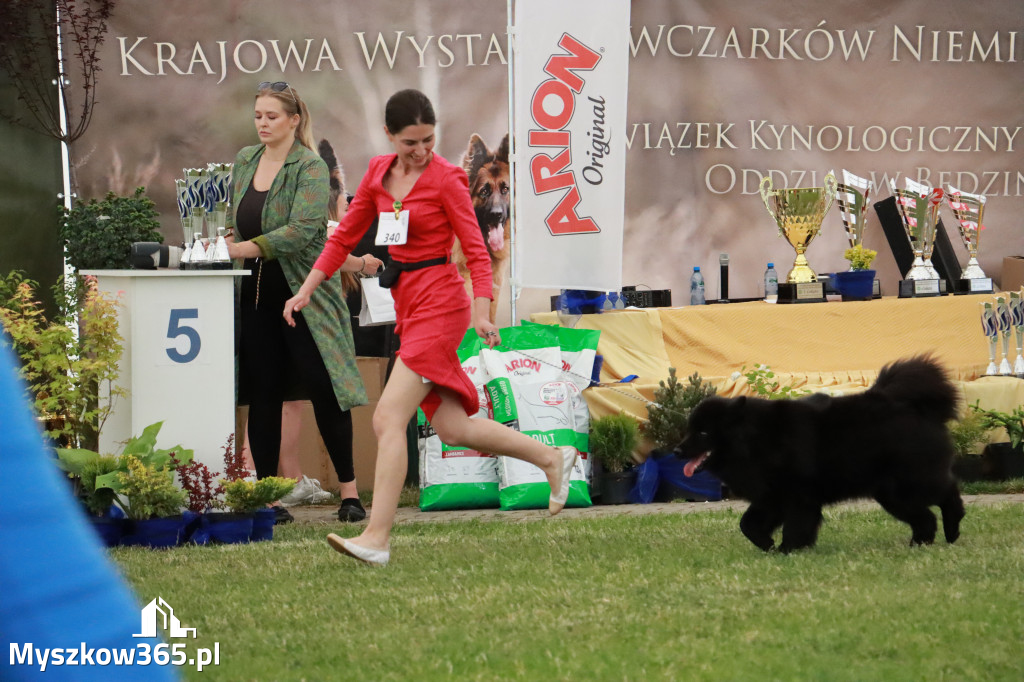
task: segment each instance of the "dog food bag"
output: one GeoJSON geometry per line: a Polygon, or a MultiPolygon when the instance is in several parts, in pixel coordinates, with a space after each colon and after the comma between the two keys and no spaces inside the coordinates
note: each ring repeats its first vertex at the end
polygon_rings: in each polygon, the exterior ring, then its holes
{"type": "MultiPolygon", "coordinates": [[[[497,469],[497,458],[493,455],[468,449],[450,447],[442,442],[426,419],[422,410],[417,410],[418,442],[420,469],[420,509],[425,511],[459,509],[492,508],[499,506],[499,479],[497,469]]],[[[489,419],[489,415],[484,373],[481,367],[480,349],[483,343],[471,328],[467,333],[457,352],[463,369],[478,391],[479,411],[473,418],[489,419]]]]}
{"type": "MultiPolygon", "coordinates": [[[[592,484],[592,461],[589,455],[589,436],[590,412],[581,392],[589,387],[593,373],[600,334],[599,330],[576,329],[556,326],[547,326],[555,333],[559,343],[561,353],[562,379],[570,385],[574,428],[576,435],[575,446],[579,452],[586,480],[592,484]]],[[[536,324],[524,321],[527,326],[536,324]]]]}
{"type": "MultiPolygon", "coordinates": [[[[502,330],[502,347],[498,349],[482,349],[481,354],[489,379],[487,387],[492,419],[553,447],[576,446],[577,435],[574,429],[572,402],[573,386],[562,379],[561,352],[557,344],[557,336],[553,329],[532,325],[502,330]]],[[[499,457],[499,499],[502,510],[546,508],[551,491],[546,477],[538,467],[513,458],[499,457]]],[[[589,506],[591,502],[583,467],[578,463],[573,469],[567,506],[589,506]]]]}

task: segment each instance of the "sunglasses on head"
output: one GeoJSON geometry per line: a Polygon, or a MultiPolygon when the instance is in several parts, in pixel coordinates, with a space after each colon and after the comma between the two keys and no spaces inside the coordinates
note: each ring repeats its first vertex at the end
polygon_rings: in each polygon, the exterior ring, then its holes
{"type": "Polygon", "coordinates": [[[281,92],[288,90],[293,99],[294,102],[297,102],[294,92],[289,83],[283,81],[273,82],[263,81],[258,84],[258,92],[268,89],[274,92],[281,92]]]}

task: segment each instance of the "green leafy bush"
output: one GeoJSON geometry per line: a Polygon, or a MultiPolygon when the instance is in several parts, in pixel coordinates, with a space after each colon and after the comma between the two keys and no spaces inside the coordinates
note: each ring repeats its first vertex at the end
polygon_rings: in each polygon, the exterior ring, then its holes
{"type": "Polygon", "coordinates": [[[128,269],[130,265],[130,247],[132,243],[145,241],[162,243],[163,238],[159,231],[159,221],[154,202],[146,196],[144,187],[138,187],[132,196],[121,197],[111,192],[101,201],[93,200],[78,203],[70,211],[62,207],[60,236],[67,251],[68,260],[76,270],[91,269],[128,269]]]}
{"type": "Polygon", "coordinates": [[[987,429],[1003,428],[1007,435],[1013,448],[1018,448],[1024,440],[1024,406],[1017,406],[1011,414],[994,410],[980,408],[980,401],[977,401],[969,408],[981,416],[983,428],[987,429]]]}
{"type": "Polygon", "coordinates": [[[981,446],[986,442],[989,428],[985,426],[983,415],[970,408],[961,419],[952,421],[948,428],[956,455],[961,458],[979,456],[981,452],[981,446]]]}
{"type": "Polygon", "coordinates": [[[670,367],[668,381],[659,381],[659,388],[654,391],[655,404],[648,404],[648,420],[642,427],[643,433],[660,449],[671,449],[680,443],[686,434],[689,416],[693,409],[707,397],[715,395],[716,389],[710,384],[703,381],[697,372],[688,377],[685,384],[678,381],[675,368],[670,367]]]}
{"type": "Polygon", "coordinates": [[[225,503],[232,511],[242,513],[255,511],[269,504],[278,500],[289,493],[297,482],[287,478],[272,476],[255,481],[248,479],[241,479],[229,481],[225,480],[221,482],[224,491],[225,503]]]}
{"type": "Polygon", "coordinates": [[[767,365],[757,365],[751,370],[746,372],[746,365],[741,369],[741,373],[745,376],[752,391],[759,397],[771,400],[796,398],[811,394],[810,390],[798,389],[791,386],[783,386],[775,380],[775,375],[767,365]]]}
{"type": "Polygon", "coordinates": [[[101,455],[83,465],[80,476],[80,499],[90,513],[99,516],[103,515],[115,501],[116,497],[114,490],[108,487],[97,487],[96,482],[97,477],[119,471],[122,463],[118,457],[111,455],[101,455]]]}
{"type": "Polygon", "coordinates": [[[135,520],[141,520],[174,516],[180,513],[187,500],[186,492],[176,487],[173,478],[174,474],[173,470],[165,470],[145,465],[136,455],[127,455],[125,459],[126,471],[117,472],[120,484],[118,494],[125,502],[125,512],[128,517],[135,520]]]}
{"type": "Polygon", "coordinates": [[[613,473],[619,473],[629,468],[634,464],[633,453],[638,447],[640,439],[638,422],[628,414],[617,413],[597,418],[591,421],[590,432],[590,443],[591,453],[602,462],[606,471],[613,473]]]}
{"type": "Polygon", "coordinates": [[[99,433],[112,411],[116,399],[127,394],[116,385],[123,348],[123,340],[118,331],[116,302],[99,291],[94,278],[77,278],[69,284],[62,277],[52,289],[58,307],[53,319],[48,319],[37,296],[38,284],[13,271],[1,283],[4,299],[0,301],[0,319],[21,362],[20,374],[29,386],[36,413],[47,421],[46,434],[66,448],[96,447],[99,433]],[[106,388],[106,399],[100,400],[101,386],[106,388]]]}

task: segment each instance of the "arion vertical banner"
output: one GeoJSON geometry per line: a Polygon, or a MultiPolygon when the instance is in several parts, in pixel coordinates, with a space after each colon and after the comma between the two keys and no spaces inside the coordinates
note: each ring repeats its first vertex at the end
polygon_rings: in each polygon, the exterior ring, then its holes
{"type": "Polygon", "coordinates": [[[621,287],[625,178],[625,144],[630,8],[628,0],[516,0],[514,8],[514,110],[517,271],[515,275],[517,286],[617,290],[621,287]]]}

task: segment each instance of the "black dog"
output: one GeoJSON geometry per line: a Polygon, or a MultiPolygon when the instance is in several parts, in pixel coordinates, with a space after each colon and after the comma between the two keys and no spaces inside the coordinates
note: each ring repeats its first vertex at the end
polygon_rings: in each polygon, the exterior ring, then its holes
{"type": "Polygon", "coordinates": [[[859,497],[874,497],[886,511],[912,527],[911,544],[931,544],[938,526],[929,506],[940,506],[945,537],[950,544],[957,539],[964,510],[957,483],[950,472],[954,453],[945,423],[956,416],[957,392],[936,362],[924,356],[886,365],[871,388],[862,394],[832,398],[819,394],[802,399],[771,401],[754,398],[708,398],[695,408],[689,420],[687,436],[677,448],[680,458],[692,460],[686,465],[687,476],[704,468],[719,477],[736,495],[751,502],[740,523],[742,533],[765,552],[774,547],[773,533],[782,525],[780,552],[787,552],[815,545],[824,505],[859,497]]]}

